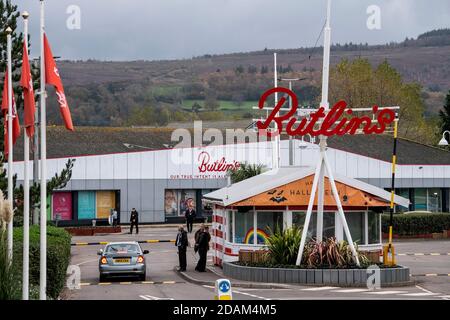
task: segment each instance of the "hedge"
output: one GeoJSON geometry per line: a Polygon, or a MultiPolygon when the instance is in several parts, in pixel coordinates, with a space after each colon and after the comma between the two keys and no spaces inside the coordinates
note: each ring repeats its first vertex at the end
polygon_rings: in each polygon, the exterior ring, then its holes
{"type": "MultiPolygon", "coordinates": [[[[445,230],[450,230],[450,213],[410,213],[408,214],[394,214],[393,219],[393,233],[400,235],[414,235],[435,233],[439,233],[445,230]]],[[[388,234],[389,218],[389,214],[382,214],[382,231],[388,234]]]]}
{"type": "MultiPolygon", "coordinates": [[[[71,248],[71,235],[63,229],[51,226],[47,226],[47,296],[53,299],[57,299],[65,285],[66,273],[70,262],[71,248]]],[[[29,269],[30,275],[30,288],[39,287],[40,269],[40,233],[39,226],[30,226],[30,240],[29,257],[30,265],[29,269]]],[[[14,228],[14,254],[13,261],[20,275],[21,280],[22,274],[23,227],[14,228]]]]}

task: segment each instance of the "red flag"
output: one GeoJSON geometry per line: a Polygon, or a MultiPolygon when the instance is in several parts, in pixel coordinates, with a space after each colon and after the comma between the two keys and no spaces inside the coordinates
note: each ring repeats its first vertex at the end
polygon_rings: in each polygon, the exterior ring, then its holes
{"type": "Polygon", "coordinates": [[[34,135],[35,109],[36,110],[34,93],[30,67],[29,61],[28,52],[25,41],[24,40],[23,47],[23,55],[22,70],[21,79],[20,83],[23,88],[24,102],[24,124],[28,136],[31,137],[34,135]]]}
{"type": "MultiPolygon", "coordinates": [[[[6,157],[9,151],[8,136],[8,113],[9,109],[8,104],[8,72],[5,72],[5,76],[3,92],[1,109],[3,114],[4,120],[4,153],[6,157]]],[[[20,129],[19,118],[17,114],[14,96],[14,93],[12,93],[12,109],[13,121],[12,125],[13,129],[12,135],[13,141],[13,146],[20,135],[20,129]]]]}
{"type": "Polygon", "coordinates": [[[52,52],[48,42],[47,36],[44,33],[44,51],[45,71],[46,83],[54,86],[58,97],[58,102],[60,106],[60,112],[65,124],[66,128],[72,131],[74,130],[73,126],[69,107],[67,102],[62,83],[55,61],[54,61],[52,52]]]}

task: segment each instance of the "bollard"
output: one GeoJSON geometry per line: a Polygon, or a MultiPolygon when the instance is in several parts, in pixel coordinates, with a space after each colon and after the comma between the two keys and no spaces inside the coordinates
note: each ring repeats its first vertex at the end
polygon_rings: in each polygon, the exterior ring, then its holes
{"type": "Polygon", "coordinates": [[[232,300],[232,296],[231,283],[228,279],[217,279],[215,283],[215,300],[232,300]]]}

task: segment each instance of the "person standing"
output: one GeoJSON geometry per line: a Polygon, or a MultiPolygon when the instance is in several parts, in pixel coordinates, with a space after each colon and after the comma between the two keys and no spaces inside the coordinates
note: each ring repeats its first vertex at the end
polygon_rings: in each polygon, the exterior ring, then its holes
{"type": "Polygon", "coordinates": [[[131,214],[130,217],[130,234],[132,234],[134,225],[136,228],[136,234],[140,233],[139,232],[139,225],[138,227],[139,221],[139,217],[138,213],[135,208],[132,208],[131,214]]]}
{"type": "Polygon", "coordinates": [[[208,227],[205,227],[203,231],[199,234],[198,250],[200,258],[195,269],[195,270],[199,272],[206,272],[207,253],[209,249],[209,245],[210,237],[208,230],[208,227]]]}
{"type": "Polygon", "coordinates": [[[188,240],[187,233],[184,229],[182,225],[178,228],[178,232],[177,237],[175,243],[178,249],[179,261],[179,266],[178,271],[186,271],[187,264],[186,260],[186,253],[188,245],[188,240]]]}
{"type": "Polygon", "coordinates": [[[200,228],[196,231],[194,237],[195,241],[194,246],[194,252],[197,253],[198,251],[199,238],[202,231],[203,233],[205,226],[204,224],[201,224],[200,228]]]}
{"type": "Polygon", "coordinates": [[[116,227],[117,226],[117,222],[118,214],[116,209],[114,208],[112,212],[112,223],[113,227],[116,227]]]}
{"type": "Polygon", "coordinates": [[[192,233],[194,219],[196,215],[196,213],[194,209],[191,207],[189,205],[185,212],[185,216],[187,228],[187,232],[192,233]]]}

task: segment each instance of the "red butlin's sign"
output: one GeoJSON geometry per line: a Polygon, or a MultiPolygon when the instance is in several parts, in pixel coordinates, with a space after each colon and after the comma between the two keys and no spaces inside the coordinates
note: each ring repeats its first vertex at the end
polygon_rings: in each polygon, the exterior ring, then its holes
{"type": "Polygon", "coordinates": [[[335,104],[330,110],[326,112],[324,107],[320,107],[317,111],[309,114],[309,118],[304,117],[300,120],[295,117],[298,107],[298,99],[294,92],[286,88],[280,87],[276,87],[265,92],[261,97],[258,105],[259,109],[263,109],[266,101],[269,96],[275,93],[283,93],[289,95],[292,100],[292,106],[289,111],[283,114],[279,114],[281,107],[287,102],[286,97],[282,97],[278,102],[265,121],[257,121],[257,127],[261,130],[266,130],[270,125],[273,120],[277,127],[276,132],[265,131],[268,137],[280,134],[283,130],[283,122],[286,123],[285,132],[289,135],[294,136],[298,135],[302,136],[308,134],[312,136],[317,136],[321,135],[326,136],[350,134],[354,135],[360,128],[364,134],[380,134],[384,132],[388,126],[395,121],[395,111],[384,108],[379,109],[376,105],[372,107],[372,112],[374,119],[366,115],[358,117],[354,116],[352,109],[348,108],[346,102],[342,100],[335,104]]]}

